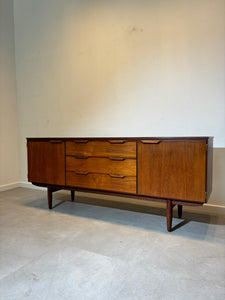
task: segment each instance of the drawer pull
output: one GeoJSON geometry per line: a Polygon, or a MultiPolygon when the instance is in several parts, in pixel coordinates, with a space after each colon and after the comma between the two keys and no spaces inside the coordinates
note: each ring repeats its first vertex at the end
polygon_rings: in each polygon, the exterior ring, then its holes
{"type": "Polygon", "coordinates": [[[107,141],[111,144],[122,144],[126,143],[126,140],[109,140],[107,141]]]}
{"type": "Polygon", "coordinates": [[[109,157],[110,160],[117,161],[124,161],[125,159],[126,158],[114,157],[109,157]]]}
{"type": "Polygon", "coordinates": [[[63,143],[63,141],[61,140],[50,140],[50,143],[63,143]]]}
{"type": "Polygon", "coordinates": [[[121,178],[122,179],[126,177],[125,175],[112,174],[108,174],[110,177],[115,178],[121,178]]]}
{"type": "Polygon", "coordinates": [[[141,140],[141,143],[146,144],[158,144],[162,141],[160,140],[141,140]]]}
{"type": "Polygon", "coordinates": [[[88,159],[90,157],[88,156],[73,156],[77,159],[88,159]]]}
{"type": "Polygon", "coordinates": [[[72,142],[77,143],[87,144],[88,142],[88,140],[76,140],[72,142]]]}
{"type": "Polygon", "coordinates": [[[89,172],[75,172],[76,175],[81,175],[85,176],[89,174],[89,172]]]}

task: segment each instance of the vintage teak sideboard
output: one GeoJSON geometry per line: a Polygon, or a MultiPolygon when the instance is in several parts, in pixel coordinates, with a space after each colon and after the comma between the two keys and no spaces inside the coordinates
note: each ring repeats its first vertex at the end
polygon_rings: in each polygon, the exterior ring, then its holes
{"type": "Polygon", "coordinates": [[[182,217],[182,205],[202,205],[208,201],[212,188],[212,163],[213,137],[172,137],[114,138],[27,138],[28,166],[28,181],[35,185],[48,188],[48,209],[52,209],[52,192],[62,189],[71,190],[72,202],[74,198],[74,191],[97,193],[163,202],[167,204],[167,228],[170,232],[172,228],[172,221],[173,207],[178,204],[178,216],[182,217]]]}

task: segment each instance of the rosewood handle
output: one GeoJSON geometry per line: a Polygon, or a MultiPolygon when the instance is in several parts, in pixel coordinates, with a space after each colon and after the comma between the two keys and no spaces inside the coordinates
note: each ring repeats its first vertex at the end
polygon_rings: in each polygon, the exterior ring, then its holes
{"type": "Polygon", "coordinates": [[[124,178],[127,176],[123,175],[113,174],[108,174],[110,177],[115,178],[124,178]]]}
{"type": "Polygon", "coordinates": [[[126,140],[109,140],[107,141],[111,144],[122,144],[126,143],[126,140]]]}
{"type": "Polygon", "coordinates": [[[50,143],[63,143],[63,141],[61,140],[50,140],[50,143]]]}
{"type": "Polygon", "coordinates": [[[89,174],[89,172],[75,172],[76,175],[81,175],[85,176],[89,174]]]}
{"type": "Polygon", "coordinates": [[[88,140],[75,140],[72,142],[77,143],[87,144],[88,142],[88,140]]]}
{"type": "Polygon", "coordinates": [[[88,156],[73,156],[77,159],[88,159],[90,157],[88,156]]]}
{"type": "Polygon", "coordinates": [[[160,140],[141,140],[140,142],[144,144],[158,144],[162,141],[160,140]]]}
{"type": "Polygon", "coordinates": [[[109,157],[110,160],[117,161],[124,161],[125,159],[126,158],[114,157],[109,157]]]}

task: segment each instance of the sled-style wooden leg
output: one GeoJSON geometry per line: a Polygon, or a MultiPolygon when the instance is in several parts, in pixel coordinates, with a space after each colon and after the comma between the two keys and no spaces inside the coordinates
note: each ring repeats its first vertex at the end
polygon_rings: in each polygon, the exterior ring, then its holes
{"type": "Polygon", "coordinates": [[[173,207],[172,200],[167,200],[167,229],[170,233],[171,232],[172,226],[173,209],[173,207]]]}
{"type": "Polygon", "coordinates": [[[178,217],[181,218],[182,216],[182,208],[183,206],[182,205],[178,205],[178,217]]]}
{"type": "Polygon", "coordinates": [[[51,187],[48,187],[48,205],[49,209],[52,209],[52,192],[53,192],[51,187]]]}
{"type": "Polygon", "coordinates": [[[74,201],[75,193],[75,191],[71,190],[71,201],[74,201]]]}

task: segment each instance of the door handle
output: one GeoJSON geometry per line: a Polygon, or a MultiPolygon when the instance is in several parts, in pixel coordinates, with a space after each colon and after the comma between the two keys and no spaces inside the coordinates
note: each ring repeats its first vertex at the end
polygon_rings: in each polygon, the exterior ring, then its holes
{"type": "Polygon", "coordinates": [[[109,157],[110,160],[117,161],[124,161],[125,159],[126,158],[114,157],[109,157]]]}
{"type": "Polygon", "coordinates": [[[126,175],[110,174],[108,174],[110,177],[115,178],[121,178],[122,179],[126,177],[126,175]]]}
{"type": "Polygon", "coordinates": [[[126,140],[109,140],[107,141],[111,144],[122,144],[126,143],[126,140]]]}
{"type": "Polygon", "coordinates": [[[63,143],[63,141],[61,140],[50,140],[50,143],[63,143]]]}
{"type": "Polygon", "coordinates": [[[77,143],[87,144],[88,142],[88,140],[75,140],[72,142],[77,143]]]}
{"type": "Polygon", "coordinates": [[[89,174],[89,172],[75,172],[76,175],[81,175],[85,176],[89,174]]]}
{"type": "Polygon", "coordinates": [[[160,140],[141,140],[140,142],[144,144],[158,144],[162,141],[160,140]]]}

